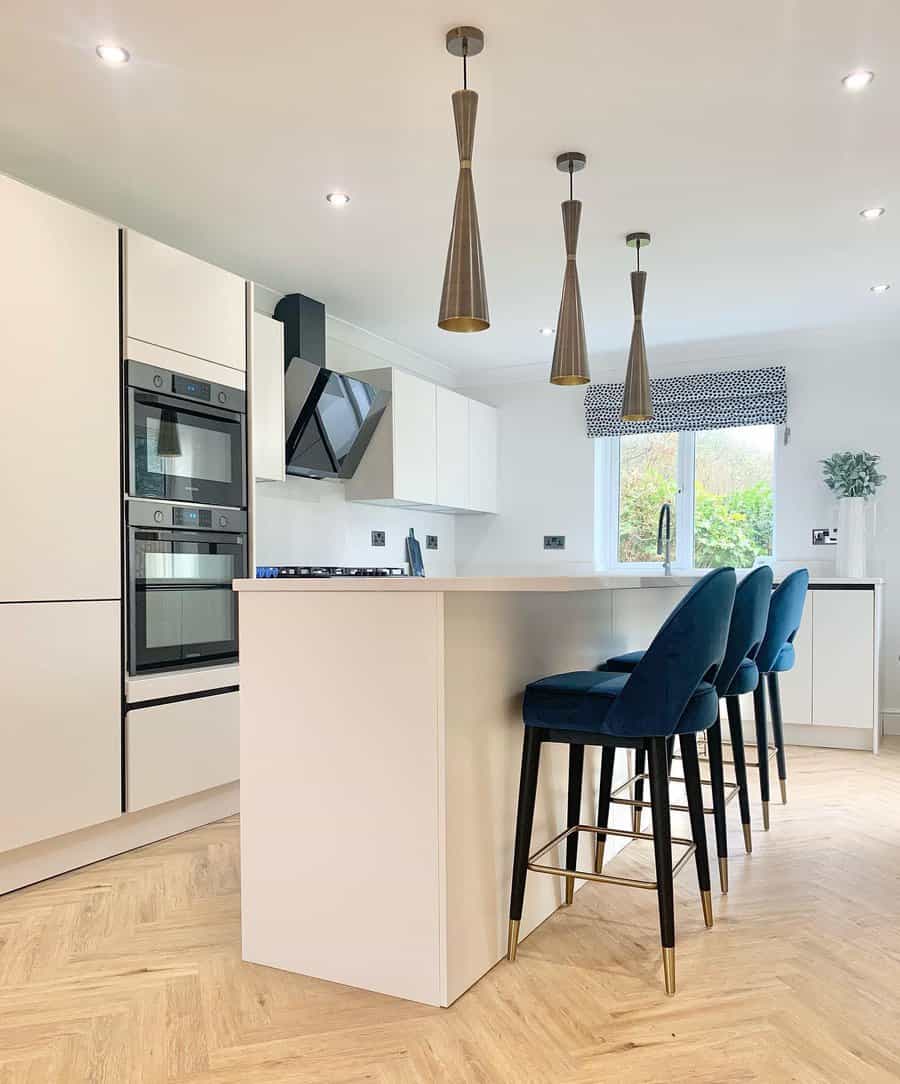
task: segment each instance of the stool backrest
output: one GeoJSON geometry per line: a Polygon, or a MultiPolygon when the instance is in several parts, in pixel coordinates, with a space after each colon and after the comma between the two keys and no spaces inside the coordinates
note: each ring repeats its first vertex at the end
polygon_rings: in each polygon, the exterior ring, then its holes
{"type": "Polygon", "coordinates": [[[724,696],[735,677],[744,658],[754,659],[765,636],[773,581],[773,570],[767,566],[761,566],[748,574],[737,586],[724,659],[717,675],[716,684],[720,696],[724,696]]]}
{"type": "Polygon", "coordinates": [[[788,575],[775,590],[771,597],[766,631],[756,659],[760,673],[770,673],[778,655],[785,646],[793,641],[801,622],[809,581],[808,569],[800,569],[788,575]]]}
{"type": "Polygon", "coordinates": [[[624,731],[660,735],[672,734],[692,695],[703,680],[713,681],[724,657],[736,587],[736,576],[733,568],[720,568],[709,573],[694,585],[670,614],[628,679],[608,716],[608,725],[614,733],[619,719],[624,731]]]}

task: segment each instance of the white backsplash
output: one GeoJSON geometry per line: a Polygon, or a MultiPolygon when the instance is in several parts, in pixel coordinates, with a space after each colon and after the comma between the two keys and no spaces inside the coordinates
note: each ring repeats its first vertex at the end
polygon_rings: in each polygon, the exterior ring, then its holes
{"type": "Polygon", "coordinates": [[[413,528],[422,548],[426,576],[455,576],[455,519],[453,515],[379,506],[347,501],[343,482],[290,478],[284,482],[257,482],[255,489],[256,513],[256,565],[368,565],[406,566],[405,541],[409,528],[413,528]],[[386,532],[385,548],[370,546],[370,536],[373,529],[386,532]],[[425,534],[437,534],[440,548],[434,552],[425,548],[425,534]]]}

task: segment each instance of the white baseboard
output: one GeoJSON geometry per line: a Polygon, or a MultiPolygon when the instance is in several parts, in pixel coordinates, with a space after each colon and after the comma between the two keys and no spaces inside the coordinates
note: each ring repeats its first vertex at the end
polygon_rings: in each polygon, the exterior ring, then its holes
{"type": "Polygon", "coordinates": [[[886,711],[881,714],[883,733],[885,735],[900,735],[900,712],[892,711],[886,711]]]}
{"type": "Polygon", "coordinates": [[[111,821],[0,854],[0,894],[7,892],[229,816],[239,812],[239,782],[235,782],[134,813],[125,814],[111,821]]]}
{"type": "MultiPolygon", "coordinates": [[[[790,745],[832,748],[872,750],[872,729],[784,723],[785,744],[790,745]]],[[[749,726],[744,720],[744,737],[747,744],[755,743],[755,732],[752,722],[749,726]]],[[[770,725],[769,736],[770,744],[772,739],[770,725]]]]}

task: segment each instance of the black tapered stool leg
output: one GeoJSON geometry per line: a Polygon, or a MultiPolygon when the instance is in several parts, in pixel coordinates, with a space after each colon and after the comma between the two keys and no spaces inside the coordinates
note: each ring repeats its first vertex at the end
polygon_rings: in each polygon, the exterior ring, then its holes
{"type": "Polygon", "coordinates": [[[675,752],[675,739],[674,736],[667,738],[667,753],[669,772],[671,778],[672,768],[675,752]]]}
{"type": "MultiPolygon", "coordinates": [[[[608,826],[611,801],[612,784],[616,749],[608,745],[602,749],[601,769],[599,790],[597,828],[604,828],[608,826]]],[[[606,835],[598,832],[597,839],[595,861],[595,870],[598,874],[602,872],[606,835]]]]}
{"type": "Polygon", "coordinates": [[[738,799],[746,853],[752,853],[752,840],[749,793],[740,701],[738,696],[727,696],[726,702],[735,774],[735,780],[739,787],[738,799]]]}
{"type": "Polygon", "coordinates": [[[787,794],[786,783],[787,779],[786,762],[783,731],[783,721],[781,705],[778,672],[772,672],[767,675],[767,681],[771,713],[774,742],[776,746],[776,760],[781,794],[782,804],[787,804],[787,794]]]}
{"type": "MultiPolygon", "coordinates": [[[[644,799],[644,782],[643,777],[646,771],[646,751],[638,748],[635,752],[635,765],[634,769],[636,778],[634,786],[634,801],[639,803],[644,799]]],[[[635,805],[632,810],[632,831],[641,832],[641,821],[642,809],[641,805],[635,805]]]]}
{"type": "Polygon", "coordinates": [[[529,851],[533,824],[541,746],[541,729],[525,726],[517,814],[511,891],[508,948],[508,959],[512,962],[516,957],[519,925],[522,913],[529,851]]]}
{"type": "Polygon", "coordinates": [[[713,802],[714,818],[720,887],[723,894],[728,893],[728,852],[726,810],[721,725],[720,714],[707,732],[707,744],[713,802]]]}
{"type": "MultiPolygon", "coordinates": [[[[572,828],[580,823],[580,819],[584,756],[584,745],[570,743],[569,750],[567,827],[572,828]]],[[[566,838],[566,869],[573,871],[577,870],[578,832],[574,832],[566,838]]],[[[565,882],[565,905],[571,906],[574,896],[575,876],[567,876],[565,882]]]]}
{"type": "Polygon", "coordinates": [[[753,695],[759,775],[764,830],[768,831],[770,826],[769,819],[769,808],[770,794],[766,705],[764,682],[761,679],[753,695]]]}
{"type": "Polygon", "coordinates": [[[649,738],[648,742],[651,803],[660,931],[666,992],[670,996],[675,993],[675,936],[674,913],[674,887],[669,799],[668,762],[665,738],[649,738]]]}
{"type": "Polygon", "coordinates": [[[701,896],[702,908],[705,925],[710,928],[713,924],[710,874],[699,761],[695,733],[681,734],[680,739],[686,791],[693,839],[695,844],[695,858],[697,875],[701,896]]]}

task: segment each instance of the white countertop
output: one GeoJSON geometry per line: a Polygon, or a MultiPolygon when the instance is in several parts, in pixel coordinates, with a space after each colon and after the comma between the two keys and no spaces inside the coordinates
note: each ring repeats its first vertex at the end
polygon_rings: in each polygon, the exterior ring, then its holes
{"type": "MultiPolygon", "coordinates": [[[[360,591],[423,592],[567,592],[691,586],[703,573],[683,573],[670,576],[627,573],[599,573],[594,575],[531,577],[463,577],[441,578],[413,577],[367,577],[238,579],[233,582],[234,590],[241,592],[327,591],[334,592],[360,591]]],[[[816,576],[810,579],[811,586],[873,587],[882,583],[882,579],[870,578],[852,579],[816,576]]]]}

